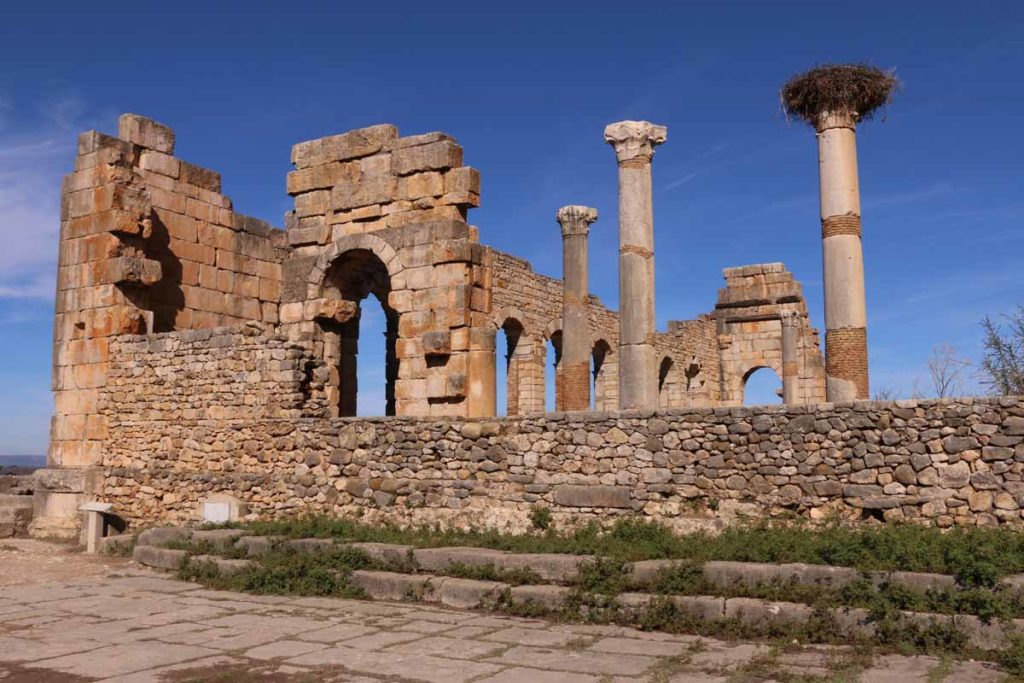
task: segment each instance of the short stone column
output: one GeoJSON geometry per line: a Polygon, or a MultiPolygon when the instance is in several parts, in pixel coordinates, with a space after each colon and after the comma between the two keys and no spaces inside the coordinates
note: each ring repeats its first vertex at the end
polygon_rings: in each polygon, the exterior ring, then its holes
{"type": "Polygon", "coordinates": [[[782,379],[783,400],[786,405],[793,405],[799,403],[798,393],[799,381],[799,352],[798,348],[799,338],[800,316],[796,311],[788,310],[780,311],[781,333],[782,379]]]}
{"type": "Polygon", "coordinates": [[[560,367],[560,403],[555,409],[562,411],[583,411],[590,409],[590,360],[591,350],[589,326],[588,241],[589,225],[598,219],[597,209],[576,205],[567,205],[558,210],[556,217],[561,226],[563,248],[562,353],[560,367]]]}
{"type": "Polygon", "coordinates": [[[619,167],[619,371],[620,405],[622,409],[652,409],[658,406],[657,370],[653,342],[656,330],[654,289],[653,222],[651,163],[655,147],[666,140],[667,128],[646,122],[624,121],[607,126],[604,133],[605,140],[614,147],[619,167]]]}
{"type": "Polygon", "coordinates": [[[854,113],[822,113],[816,125],[819,150],[820,203],[823,246],[823,269],[825,306],[827,397],[829,403],[869,398],[865,286],[861,236],[861,225],[854,113]]]}

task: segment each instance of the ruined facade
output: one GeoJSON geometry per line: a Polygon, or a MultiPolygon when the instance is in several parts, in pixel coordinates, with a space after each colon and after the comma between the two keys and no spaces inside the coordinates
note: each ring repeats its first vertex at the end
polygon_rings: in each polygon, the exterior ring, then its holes
{"type": "MultiPolygon", "coordinates": [[[[725,269],[726,282],[712,311],[693,320],[673,321],[664,333],[653,330],[653,253],[650,214],[650,149],[664,139],[664,128],[645,129],[647,148],[631,149],[629,126],[606,133],[619,158],[623,224],[635,226],[623,240],[624,283],[630,323],[586,292],[586,219],[561,214],[567,262],[583,264],[568,283],[535,273],[527,262],[482,244],[467,212],[480,202],[480,172],[463,164],[463,149],[441,132],[400,138],[395,126],[381,125],[297,144],[285,186],[295,202],[282,230],[237,212],[221,190],[220,175],[174,157],[174,133],[164,125],[135,115],[123,115],[116,138],[91,131],[80,136],[75,168],[63,185],[53,372],[55,403],[49,460],[37,498],[35,531],[54,534],[77,525],[77,504],[85,497],[110,498],[111,468],[121,468],[126,424],[195,424],[200,433],[159,436],[159,451],[183,467],[209,444],[212,422],[247,419],[304,425],[355,416],[362,305],[371,295],[381,303],[386,321],[386,414],[392,416],[438,420],[530,415],[555,409],[688,408],[741,405],[745,381],[756,368],[770,367],[784,380],[784,393],[794,405],[825,400],[825,373],[816,332],[809,324],[800,286],[780,263],[725,269]],[[507,368],[507,406],[496,408],[496,363],[507,368]],[[546,375],[554,372],[556,405],[545,405],[546,375]],[[496,349],[497,331],[503,330],[508,348],[496,349]],[[623,383],[623,366],[636,379],[623,383]]],[[[257,447],[239,437],[215,443],[229,458],[257,447]]],[[[132,459],[130,467],[145,470],[148,463],[132,459]]]]}

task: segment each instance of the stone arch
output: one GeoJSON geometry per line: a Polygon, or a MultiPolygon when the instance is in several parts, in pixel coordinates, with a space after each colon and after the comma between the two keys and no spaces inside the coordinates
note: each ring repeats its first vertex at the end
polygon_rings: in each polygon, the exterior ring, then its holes
{"type": "Polygon", "coordinates": [[[506,361],[506,392],[507,414],[511,416],[543,411],[544,407],[544,366],[543,341],[539,345],[535,336],[529,332],[523,322],[523,317],[517,309],[507,307],[495,315],[493,319],[497,329],[504,331],[507,344],[506,361]]]}
{"type": "Polygon", "coordinates": [[[592,341],[591,348],[591,354],[593,385],[593,405],[595,410],[604,411],[615,410],[618,406],[618,359],[613,351],[613,347],[605,338],[597,338],[592,341]]]}
{"type": "Polygon", "coordinates": [[[560,317],[549,321],[543,331],[541,346],[543,351],[542,360],[544,373],[543,378],[545,390],[544,393],[546,410],[559,410],[562,403],[563,390],[561,384],[561,348],[562,322],[560,317]],[[553,405],[548,405],[547,399],[549,370],[554,381],[554,400],[553,405]],[[551,357],[548,356],[550,344],[552,352],[551,357]]]}
{"type": "Polygon", "coordinates": [[[773,373],[778,383],[778,392],[779,400],[781,401],[782,374],[781,367],[777,367],[778,364],[774,364],[769,362],[762,362],[753,365],[742,374],[741,383],[739,387],[738,399],[740,404],[747,404],[747,386],[748,382],[754,374],[760,371],[765,370],[773,373]]]}
{"type": "Polygon", "coordinates": [[[403,266],[397,252],[387,241],[376,235],[367,233],[343,236],[329,245],[320,254],[308,277],[307,284],[307,295],[311,300],[322,296],[325,283],[325,277],[330,266],[341,256],[347,252],[360,250],[372,252],[383,264],[390,278],[392,291],[405,289],[405,284],[402,276],[403,266]]]}
{"type": "Polygon", "coordinates": [[[363,302],[372,295],[378,300],[384,315],[384,415],[396,415],[396,387],[399,375],[397,344],[399,333],[399,313],[393,308],[391,295],[401,270],[394,250],[381,239],[371,235],[355,235],[338,240],[321,255],[309,278],[309,294],[328,300],[327,304],[338,304],[329,309],[334,315],[317,316],[316,320],[323,343],[323,355],[327,373],[325,392],[330,413],[339,416],[353,416],[357,414],[358,398],[358,357],[360,349],[361,320],[365,311],[363,302]]]}

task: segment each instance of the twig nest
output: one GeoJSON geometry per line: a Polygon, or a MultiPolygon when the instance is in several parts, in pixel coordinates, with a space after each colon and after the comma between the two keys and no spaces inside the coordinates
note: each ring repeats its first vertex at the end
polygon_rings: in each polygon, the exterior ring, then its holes
{"type": "Polygon", "coordinates": [[[875,111],[888,103],[901,84],[892,70],[886,71],[864,64],[824,64],[789,79],[780,91],[781,102],[786,114],[799,118],[816,127],[823,114],[851,114],[856,122],[870,118],[875,111]]]}

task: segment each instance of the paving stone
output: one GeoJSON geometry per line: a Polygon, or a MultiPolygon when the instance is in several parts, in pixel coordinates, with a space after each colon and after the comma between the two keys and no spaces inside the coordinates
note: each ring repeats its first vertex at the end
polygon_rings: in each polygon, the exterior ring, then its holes
{"type": "Polygon", "coordinates": [[[421,620],[419,621],[411,621],[397,627],[400,630],[411,631],[428,635],[432,635],[454,630],[458,627],[453,624],[434,621],[421,620]]]}
{"type": "Polygon", "coordinates": [[[156,641],[150,641],[111,646],[85,652],[39,661],[29,665],[33,668],[43,668],[81,676],[100,678],[109,677],[210,656],[218,654],[214,650],[193,646],[169,644],[156,641]]]}
{"type": "Polygon", "coordinates": [[[263,660],[281,659],[294,657],[326,648],[325,644],[291,640],[282,640],[253,648],[243,653],[246,657],[263,660]]]}
{"type": "Polygon", "coordinates": [[[355,624],[337,624],[328,627],[299,634],[295,637],[302,640],[323,643],[332,643],[369,634],[374,632],[378,629],[370,626],[355,624]]]}
{"type": "Polygon", "coordinates": [[[450,657],[460,659],[475,659],[486,656],[492,656],[498,654],[508,646],[498,643],[486,642],[437,636],[432,636],[388,647],[385,651],[409,654],[421,654],[450,657]]]}
{"type": "Polygon", "coordinates": [[[460,626],[452,630],[445,632],[446,637],[454,638],[475,639],[480,637],[485,634],[493,632],[494,628],[473,626],[460,626]]]}
{"type": "Polygon", "coordinates": [[[527,645],[545,647],[560,647],[577,638],[577,634],[560,632],[554,632],[543,629],[509,628],[483,636],[481,640],[519,645],[527,645]]]}
{"type": "Polygon", "coordinates": [[[105,647],[107,643],[88,639],[60,641],[42,641],[24,638],[0,636],[0,662],[12,662],[45,660],[65,655],[93,650],[105,647]]]}
{"type": "Polygon", "coordinates": [[[442,658],[425,655],[407,655],[391,652],[371,652],[339,646],[286,660],[291,664],[306,666],[340,665],[351,671],[373,674],[377,676],[397,676],[430,683],[462,683],[491,674],[497,673],[501,667],[495,664],[442,658]]]}
{"type": "Polygon", "coordinates": [[[750,644],[727,645],[723,644],[711,646],[708,650],[696,653],[688,660],[688,666],[693,668],[714,671],[729,671],[747,663],[754,658],[768,653],[768,647],[760,644],[750,644]]]}
{"type": "Polygon", "coordinates": [[[562,671],[554,672],[528,668],[512,667],[494,676],[481,679],[479,683],[598,683],[602,680],[600,676],[586,674],[570,673],[562,671]]]}
{"type": "Polygon", "coordinates": [[[639,675],[658,662],[654,657],[581,651],[575,651],[520,646],[512,648],[499,656],[484,660],[491,663],[539,667],[556,670],[603,675],[639,675]]]}
{"type": "Polygon", "coordinates": [[[614,653],[669,657],[681,655],[687,652],[689,646],[684,643],[674,642],[642,640],[631,638],[622,638],[612,637],[598,640],[589,647],[591,651],[614,653]]]}
{"type": "Polygon", "coordinates": [[[175,680],[174,674],[198,670],[244,665],[246,660],[224,655],[220,655],[212,657],[189,661],[184,663],[150,669],[105,679],[101,683],[165,683],[169,680],[175,680]]]}
{"type": "Polygon", "coordinates": [[[404,614],[405,617],[411,620],[416,620],[433,621],[452,624],[457,624],[475,618],[474,613],[460,612],[434,611],[423,610],[421,611],[411,611],[404,614]]]}
{"type": "Polygon", "coordinates": [[[380,632],[373,634],[346,640],[342,644],[345,648],[361,650],[381,650],[390,646],[401,643],[416,640],[423,638],[422,634],[411,632],[404,632],[396,631],[394,632],[380,632]]]}

